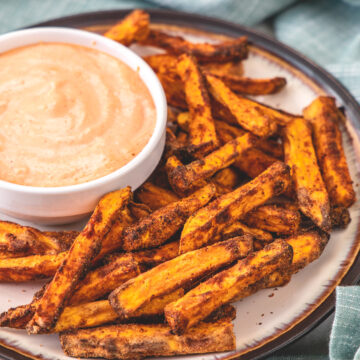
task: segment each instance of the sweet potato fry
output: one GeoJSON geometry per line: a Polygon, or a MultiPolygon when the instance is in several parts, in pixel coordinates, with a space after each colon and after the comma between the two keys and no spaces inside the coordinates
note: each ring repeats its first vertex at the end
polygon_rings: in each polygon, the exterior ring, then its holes
{"type": "Polygon", "coordinates": [[[117,217],[117,218],[111,227],[109,231],[105,236],[102,242],[102,246],[100,251],[93,261],[93,264],[98,263],[98,261],[102,259],[105,255],[111,253],[115,251],[122,250],[123,241],[122,240],[122,235],[124,228],[134,223],[134,218],[128,206],[125,206],[120,212],[117,217]]]}
{"type": "Polygon", "coordinates": [[[32,227],[20,225],[12,222],[4,221],[0,221],[0,259],[6,258],[23,257],[31,255],[35,255],[56,254],[68,250],[74,238],[74,235],[78,232],[65,231],[67,232],[42,232],[32,227]]]}
{"type": "Polygon", "coordinates": [[[247,38],[244,36],[217,44],[201,43],[192,43],[183,39],[182,37],[170,35],[154,29],[151,29],[146,39],[142,41],[143,44],[162,48],[171,54],[179,55],[184,53],[193,56],[201,63],[215,62],[220,63],[232,61],[238,61],[247,58],[248,53],[247,42],[247,38]]]}
{"type": "Polygon", "coordinates": [[[346,228],[348,224],[349,224],[351,220],[349,210],[345,207],[341,207],[340,205],[339,207],[331,208],[330,215],[332,228],[346,228]]]}
{"type": "MultiPolygon", "coordinates": [[[[60,332],[82,328],[93,327],[119,321],[119,322],[124,321],[112,308],[108,300],[102,300],[93,302],[85,303],[75,306],[71,306],[65,307],[56,324],[52,332],[60,332]]],[[[171,293],[154,299],[149,303],[137,311],[132,317],[132,319],[138,318],[143,319],[162,316],[166,305],[177,300],[184,295],[184,290],[180,288],[171,293]]]]}
{"type": "Polygon", "coordinates": [[[73,295],[69,301],[69,305],[75,305],[80,303],[84,303],[101,298],[106,295],[126,281],[140,274],[140,271],[138,263],[132,254],[123,254],[116,257],[112,257],[112,259],[109,263],[94,270],[88,273],[83,280],[80,281],[73,295]]]}
{"type": "Polygon", "coordinates": [[[185,296],[165,307],[165,317],[173,332],[177,334],[183,334],[187,330],[198,323],[205,318],[216,309],[223,305],[232,301],[244,289],[277,270],[287,268],[291,263],[293,254],[291,246],[282,240],[277,240],[268,245],[262,250],[251,254],[246,258],[237,262],[234,266],[215,275],[188,292],[185,296]]]}
{"type": "Polygon", "coordinates": [[[260,137],[267,137],[275,132],[278,127],[274,118],[264,113],[257,103],[252,103],[251,101],[236,94],[221,80],[215,76],[207,74],[206,79],[209,85],[211,94],[215,97],[215,99],[227,107],[236,118],[239,124],[245,129],[260,137]]]}
{"type": "Polygon", "coordinates": [[[163,295],[172,291],[177,288],[187,286],[220,268],[225,265],[230,264],[235,260],[247,256],[252,250],[252,238],[244,236],[232,239],[210,246],[181,255],[171,260],[161,264],[150,270],[127,282],[112,292],[109,297],[110,304],[119,315],[125,317],[131,317],[133,313],[156,297],[163,295]]]}
{"type": "Polygon", "coordinates": [[[215,185],[209,184],[194,193],[186,198],[181,199],[155,211],[147,217],[142,219],[133,225],[131,225],[124,229],[123,234],[123,248],[127,251],[131,251],[159,246],[168,240],[185,222],[188,217],[197,210],[208,203],[212,199],[216,192],[215,185]]]}
{"type": "Polygon", "coordinates": [[[209,323],[215,322],[221,320],[233,321],[236,317],[236,310],[232,305],[228,304],[226,304],[216,310],[212,313],[203,321],[207,322],[211,322],[209,323]]]}
{"type": "Polygon", "coordinates": [[[228,61],[230,62],[220,63],[207,63],[203,65],[203,69],[212,73],[212,74],[221,76],[224,75],[230,75],[239,76],[243,75],[244,70],[243,67],[243,63],[240,61],[228,61]]]}
{"type": "Polygon", "coordinates": [[[268,243],[273,241],[274,240],[272,235],[268,232],[257,228],[251,228],[241,222],[237,221],[230,225],[225,228],[221,233],[218,238],[220,242],[220,240],[224,240],[235,237],[236,236],[249,235],[253,237],[254,239],[259,240],[262,242],[268,243]]]}
{"type": "Polygon", "coordinates": [[[52,255],[35,255],[19,258],[0,259],[0,282],[22,282],[41,279],[50,277],[54,275],[59,267],[67,256],[67,252],[61,252],[63,253],[52,255]]]}
{"type": "Polygon", "coordinates": [[[179,200],[179,197],[173,192],[155,185],[150,182],[145,182],[135,193],[135,198],[148,206],[153,210],[156,210],[167,205],[171,203],[179,200]]]}
{"type": "Polygon", "coordinates": [[[156,356],[168,356],[227,351],[235,350],[235,337],[233,333],[233,326],[230,321],[220,320],[218,322],[212,323],[201,323],[182,336],[173,335],[170,328],[164,324],[129,324],[117,325],[80,330],[60,335],[60,340],[63,351],[69,356],[80,358],[94,357],[98,358],[117,359],[139,359],[156,356]]]}
{"type": "Polygon", "coordinates": [[[279,234],[293,234],[297,232],[299,228],[300,222],[300,214],[298,210],[286,208],[287,207],[276,204],[269,205],[264,205],[257,208],[247,214],[243,220],[247,225],[261,229],[267,231],[279,234]]]}
{"type": "Polygon", "coordinates": [[[145,217],[150,215],[152,211],[151,210],[147,205],[142,203],[138,203],[131,201],[130,203],[129,201],[128,207],[133,218],[137,221],[145,217]]]}
{"type": "Polygon", "coordinates": [[[175,192],[181,195],[192,191],[203,184],[204,180],[209,178],[216,173],[216,172],[229,166],[237,160],[246,150],[255,145],[258,139],[249,133],[230,141],[221,147],[200,160],[196,160],[185,166],[181,166],[174,168],[169,166],[168,175],[169,181],[175,192]]]}
{"type": "Polygon", "coordinates": [[[155,266],[172,259],[178,256],[179,246],[179,241],[175,241],[168,243],[157,248],[144,250],[132,253],[133,256],[141,267],[142,268],[148,269],[155,266]]]}
{"type": "Polygon", "coordinates": [[[222,196],[216,199],[206,206],[202,208],[192,215],[186,222],[182,231],[180,242],[180,253],[184,253],[202,247],[208,243],[228,226],[242,217],[248,212],[256,207],[261,205],[274,196],[281,194],[288,186],[290,182],[290,172],[288,167],[284,163],[278,162],[270,166],[266,171],[250,182],[229,193],[222,196]]]}
{"type": "Polygon", "coordinates": [[[286,79],[282,77],[277,77],[273,78],[263,79],[250,78],[233,75],[217,75],[210,71],[206,71],[206,73],[216,76],[220,79],[233,91],[237,93],[252,95],[262,95],[273,94],[279,92],[286,84],[286,79]]]}
{"type": "Polygon", "coordinates": [[[314,222],[319,227],[325,231],[329,231],[331,227],[329,198],[318,166],[314,148],[312,142],[312,134],[310,124],[302,118],[296,118],[284,128],[283,134],[284,140],[285,162],[290,166],[299,204],[300,210],[314,222]]]}
{"type": "Polygon", "coordinates": [[[223,188],[223,193],[232,191],[234,188],[238,186],[240,182],[240,178],[238,173],[233,169],[230,167],[228,167],[217,172],[212,178],[212,181],[217,187],[219,191],[219,186],[222,190],[223,188]]]}
{"type": "MultiPolygon", "coordinates": [[[[225,144],[226,142],[230,141],[235,138],[246,134],[246,131],[236,126],[227,123],[227,122],[215,119],[215,124],[216,132],[221,144],[225,144]]],[[[260,150],[265,153],[265,156],[269,155],[277,159],[283,159],[283,146],[276,141],[268,139],[262,139],[257,143],[256,147],[260,150]]],[[[184,131],[188,131],[189,121],[189,112],[180,112],[177,117],[177,123],[184,131]]]]}
{"type": "Polygon", "coordinates": [[[195,157],[200,158],[218,147],[218,140],[216,134],[215,125],[212,116],[209,97],[203,76],[199,68],[195,59],[188,55],[184,54],[179,57],[177,65],[177,72],[181,78],[184,87],[186,99],[189,109],[190,114],[189,131],[189,150],[195,157]]]}
{"type": "Polygon", "coordinates": [[[255,178],[258,176],[274,163],[278,161],[278,160],[260,150],[256,148],[252,148],[245,151],[239,159],[235,161],[234,166],[243,172],[251,178],[255,178]]]}
{"type": "Polygon", "coordinates": [[[28,333],[38,333],[41,331],[49,331],[55,324],[58,317],[61,313],[63,308],[73,293],[77,284],[86,270],[100,250],[103,237],[107,234],[122,210],[126,207],[131,197],[131,189],[128,187],[121,190],[115,191],[105,195],[101,198],[85,228],[81,232],[74,242],[66,257],[48,286],[37,307],[35,314],[28,324],[27,329],[28,333]]]}
{"type": "Polygon", "coordinates": [[[319,97],[304,109],[304,117],[311,122],[313,127],[314,143],[319,164],[322,174],[329,196],[332,207],[344,206],[349,207],[355,202],[356,198],[353,186],[342,144],[342,136],[339,128],[340,118],[340,113],[336,106],[334,97],[319,97]]]}
{"type": "Polygon", "coordinates": [[[148,36],[149,30],[149,14],[142,10],[137,9],[133,11],[129,14],[121,21],[109,29],[104,35],[104,36],[116,41],[117,41],[126,46],[130,45],[134,42],[144,40],[148,36]]]}

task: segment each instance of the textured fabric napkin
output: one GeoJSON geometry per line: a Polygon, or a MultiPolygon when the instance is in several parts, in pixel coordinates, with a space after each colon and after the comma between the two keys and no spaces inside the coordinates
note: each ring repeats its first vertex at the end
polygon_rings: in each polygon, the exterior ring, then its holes
{"type": "MultiPolygon", "coordinates": [[[[270,33],[281,41],[298,50],[325,68],[341,81],[352,93],[356,99],[360,102],[360,0],[310,0],[306,1],[286,0],[141,0],[136,1],[126,0],[0,0],[0,34],[5,32],[57,17],[89,11],[141,7],[160,7],[198,13],[221,18],[233,22],[257,27],[270,33]]],[[[302,339],[271,356],[272,360],[299,360],[303,359],[320,360],[326,359],[341,360],[360,359],[360,287],[353,286],[349,287],[338,287],[336,293],[336,309],[334,322],[332,317],[302,339]],[[330,328],[333,322],[328,349],[330,328]]]]}

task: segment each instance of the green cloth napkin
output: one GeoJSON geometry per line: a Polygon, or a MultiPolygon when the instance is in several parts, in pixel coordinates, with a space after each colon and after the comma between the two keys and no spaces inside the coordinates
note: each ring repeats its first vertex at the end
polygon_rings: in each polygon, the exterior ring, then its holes
{"type": "MultiPolygon", "coordinates": [[[[160,7],[197,13],[217,17],[237,23],[254,26],[271,33],[281,41],[298,50],[325,68],[341,81],[352,93],[356,99],[360,102],[360,0],[310,0],[306,1],[286,0],[147,0],[140,1],[120,0],[0,0],[0,34],[38,22],[62,16],[91,11],[113,9],[141,7],[160,7]]],[[[349,287],[338,287],[336,293],[336,305],[335,318],[331,317],[316,329],[294,344],[274,354],[268,359],[277,360],[321,360],[325,359],[340,360],[360,359],[360,287],[353,286],[349,287]],[[329,335],[332,323],[331,336],[329,335]]]]}

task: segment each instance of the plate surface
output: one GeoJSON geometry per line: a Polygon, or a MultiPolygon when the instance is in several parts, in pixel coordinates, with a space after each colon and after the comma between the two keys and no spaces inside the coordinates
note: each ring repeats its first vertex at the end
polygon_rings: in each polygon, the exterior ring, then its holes
{"type": "MultiPolygon", "coordinates": [[[[234,358],[253,359],[262,357],[296,339],[308,331],[328,315],[334,309],[334,296],[333,291],[338,284],[354,284],[360,277],[360,259],[357,255],[360,247],[359,222],[360,202],[359,199],[350,209],[352,220],[347,229],[333,232],[330,241],[320,259],[316,261],[294,276],[291,282],[283,288],[263,290],[237,303],[237,317],[234,324],[237,341],[237,348],[235,352],[224,354],[212,354],[191,356],[196,359],[234,358]]],[[[343,130],[343,141],[358,200],[360,197],[359,183],[360,143],[360,110],[358,104],[339,83],[323,70],[302,56],[276,41],[246,28],[221,21],[190,14],[153,10],[149,10],[156,27],[185,36],[194,41],[216,41],[228,36],[247,35],[252,43],[249,59],[244,62],[245,75],[253,77],[283,76],[287,78],[288,83],[285,89],[278,94],[265,96],[256,96],[258,100],[297,114],[319,94],[329,94],[336,97],[338,103],[346,109],[348,120],[343,130]]],[[[62,354],[57,335],[27,336],[25,332],[6,329],[0,329],[0,343],[6,347],[0,349],[0,354],[10,359],[24,359],[12,350],[35,359],[70,359],[62,354]]],[[[124,16],[128,11],[121,10],[84,14],[63,18],[40,24],[46,26],[68,26],[101,32],[124,16]]],[[[30,284],[1,284],[0,303],[0,311],[31,301],[32,293],[43,283],[39,282],[30,284]]],[[[84,222],[50,229],[81,229],[84,222]]],[[[134,46],[134,50],[143,54],[153,51],[134,46]]],[[[14,220],[1,214],[0,219],[14,220]]]]}

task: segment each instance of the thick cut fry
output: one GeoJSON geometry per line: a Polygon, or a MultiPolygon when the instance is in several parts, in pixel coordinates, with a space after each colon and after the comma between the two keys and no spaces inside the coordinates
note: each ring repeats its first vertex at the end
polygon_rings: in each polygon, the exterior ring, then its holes
{"type": "Polygon", "coordinates": [[[269,167],[273,164],[278,161],[278,160],[260,150],[256,148],[251,148],[244,152],[240,158],[234,163],[234,166],[243,172],[251,178],[255,178],[263,172],[269,167]]]}
{"type": "Polygon", "coordinates": [[[260,229],[255,228],[251,228],[244,224],[238,221],[236,221],[227,227],[223,230],[218,238],[220,240],[224,240],[235,237],[236,236],[249,235],[256,239],[266,243],[272,242],[274,240],[272,235],[268,232],[260,229]]]}
{"type": "Polygon", "coordinates": [[[356,198],[353,186],[342,144],[342,136],[339,127],[340,120],[341,115],[335,104],[335,99],[331,97],[319,97],[304,109],[304,117],[311,122],[313,128],[314,142],[317,156],[327,190],[329,194],[331,205],[334,207],[340,206],[349,207],[355,202],[356,198]]]}
{"type": "Polygon", "coordinates": [[[157,186],[149,182],[145,182],[135,193],[135,198],[141,202],[145,204],[151,208],[151,210],[156,210],[167,205],[171,203],[179,200],[179,197],[173,192],[163,188],[157,186]]]}
{"type": "Polygon", "coordinates": [[[284,140],[285,161],[290,166],[299,204],[299,209],[319,227],[325,231],[329,231],[331,227],[329,198],[318,166],[314,148],[312,142],[312,134],[310,124],[305,120],[301,118],[297,118],[290,123],[283,130],[284,140]]]}
{"type": "Polygon", "coordinates": [[[174,241],[167,244],[161,246],[157,248],[144,250],[132,253],[133,256],[142,268],[148,269],[158,265],[162,263],[172,259],[178,256],[179,248],[179,241],[174,241]]]}
{"type": "Polygon", "coordinates": [[[132,254],[122,254],[122,255],[112,259],[109,263],[88,273],[83,280],[79,282],[78,286],[70,300],[69,304],[73,305],[87,302],[98,299],[106,295],[126,281],[140,274],[140,271],[138,263],[132,254]]]}
{"type": "Polygon", "coordinates": [[[349,211],[346,207],[337,207],[335,208],[331,208],[331,212],[330,212],[332,228],[346,228],[349,223],[350,223],[351,219],[349,211]]]}
{"type": "Polygon", "coordinates": [[[186,99],[189,109],[190,114],[189,133],[189,149],[196,157],[200,158],[215,149],[219,145],[216,133],[214,121],[212,117],[210,102],[204,79],[195,59],[183,53],[179,58],[177,65],[177,71],[182,80],[184,86],[186,99]]]}
{"type": "Polygon", "coordinates": [[[239,93],[253,95],[260,95],[273,94],[278,92],[283,89],[286,84],[286,78],[278,77],[266,79],[257,79],[244,77],[233,75],[217,75],[210,71],[205,72],[211,75],[216,76],[220,79],[233,91],[239,93]]]}
{"type": "Polygon", "coordinates": [[[247,258],[238,261],[236,265],[217,274],[190,291],[183,297],[165,307],[165,317],[172,330],[177,334],[181,334],[204,319],[216,309],[223,305],[232,301],[244,289],[277,270],[287,268],[291,263],[293,254],[292,249],[284,240],[277,240],[266,246],[263,250],[250,254],[247,258]]]}
{"type": "MultiPolygon", "coordinates": [[[[224,144],[229,141],[237,137],[244,135],[246,131],[236,126],[228,124],[227,122],[215,119],[215,126],[218,138],[221,144],[224,144]]],[[[274,140],[267,139],[263,139],[257,143],[256,148],[263,151],[262,155],[265,156],[269,155],[277,159],[283,159],[283,145],[274,140]]],[[[178,124],[184,131],[188,131],[189,121],[189,112],[180,112],[178,115],[176,120],[178,124]]]]}
{"type": "Polygon", "coordinates": [[[247,58],[248,53],[247,42],[247,37],[244,36],[217,44],[201,43],[192,43],[183,39],[182,37],[170,35],[154,29],[150,29],[148,37],[142,41],[143,44],[163,48],[172,54],[179,55],[184,53],[193,56],[201,63],[215,62],[220,63],[231,61],[238,61],[247,58]]]}
{"type": "Polygon", "coordinates": [[[14,223],[6,221],[0,221],[0,259],[4,258],[23,257],[31,255],[35,255],[56,254],[68,250],[74,238],[78,233],[74,231],[54,232],[42,232],[37,229],[28,226],[24,226],[14,223]]]}
{"type": "Polygon", "coordinates": [[[50,277],[54,275],[59,267],[67,256],[67,252],[61,252],[63,253],[52,255],[33,255],[21,258],[0,259],[0,282],[22,282],[41,279],[50,277]]]}
{"type": "MultiPolygon", "coordinates": [[[[65,307],[63,312],[60,316],[53,331],[54,332],[60,332],[82,328],[93,327],[110,323],[116,321],[124,321],[112,308],[108,300],[103,300],[83,304],[75,306],[71,306],[65,307]]],[[[184,295],[184,290],[180,288],[171,293],[154,299],[149,303],[137,311],[132,317],[132,319],[138,318],[143,319],[162,316],[166,305],[177,300],[184,295]]]]}
{"type": "Polygon", "coordinates": [[[230,111],[236,118],[239,124],[245,129],[260,137],[267,137],[275,132],[277,128],[277,125],[274,118],[263,112],[259,106],[255,106],[251,101],[232,92],[230,88],[225,85],[225,83],[215,76],[208,74],[207,73],[206,78],[209,85],[211,94],[215,97],[215,99],[228,108],[230,111]]]}
{"type": "Polygon", "coordinates": [[[200,160],[196,160],[185,166],[180,166],[175,168],[171,167],[167,168],[169,181],[175,192],[179,194],[187,194],[203,184],[204,180],[208,179],[218,171],[227,167],[234,163],[246,150],[255,145],[258,139],[249,133],[242,136],[230,141],[221,147],[200,160]]]}
{"type": "Polygon", "coordinates": [[[261,205],[274,196],[281,194],[288,186],[290,182],[290,172],[288,167],[283,163],[277,162],[256,178],[250,182],[229,193],[222,196],[216,199],[206,206],[199,210],[187,220],[182,231],[180,242],[180,253],[184,253],[202,247],[208,243],[232,223],[238,220],[254,208],[261,205]]]}
{"type": "Polygon", "coordinates": [[[151,214],[152,211],[151,210],[147,205],[142,203],[138,203],[131,201],[128,205],[130,212],[134,219],[137,221],[151,214]]]}
{"type": "Polygon", "coordinates": [[[142,10],[137,10],[133,11],[128,15],[121,21],[107,31],[104,36],[116,41],[117,41],[126,46],[130,45],[134,42],[144,40],[148,36],[149,30],[149,14],[142,10]]]}
{"type": "Polygon", "coordinates": [[[240,182],[240,178],[238,173],[233,169],[230,167],[223,169],[216,173],[212,178],[212,181],[217,187],[219,191],[219,186],[222,190],[223,188],[223,193],[231,191],[236,187],[238,186],[240,182]]]}
{"type": "Polygon", "coordinates": [[[64,261],[57,271],[54,277],[48,286],[37,307],[35,314],[27,326],[28,333],[37,333],[41,331],[49,331],[55,324],[57,319],[66,303],[74,292],[75,288],[81,277],[100,250],[103,237],[107,234],[122,210],[126,207],[131,197],[131,189],[129,187],[107,194],[100,200],[93,213],[88,223],[75,240],[64,261]]]}
{"type": "Polygon", "coordinates": [[[216,192],[215,185],[209,184],[186,198],[181,199],[155,211],[147,217],[142,219],[136,223],[124,229],[123,234],[123,248],[127,251],[131,251],[155,247],[160,245],[167,241],[185,222],[187,218],[197,210],[208,203],[212,199],[216,192]]]}
{"type": "Polygon", "coordinates": [[[262,289],[276,287],[285,285],[290,281],[291,276],[312,262],[319,258],[328,240],[327,236],[316,231],[312,231],[292,236],[284,240],[293,248],[293,258],[291,264],[288,268],[273,273],[254,284],[242,290],[232,302],[235,302],[251,295],[262,289]]]}
{"type": "Polygon", "coordinates": [[[204,70],[211,72],[212,74],[221,76],[224,75],[230,75],[239,76],[243,75],[244,71],[243,64],[241,61],[229,61],[231,62],[219,63],[207,63],[203,65],[204,70]]]}
{"type": "Polygon", "coordinates": [[[100,260],[107,254],[111,253],[115,251],[122,250],[123,241],[122,240],[122,234],[124,229],[131,224],[134,223],[134,219],[128,206],[127,206],[121,210],[117,217],[114,224],[111,227],[109,231],[105,236],[102,242],[102,246],[100,252],[93,261],[93,264],[98,262],[100,260]]]}
{"type": "Polygon", "coordinates": [[[295,209],[291,209],[284,206],[279,205],[275,204],[265,205],[261,206],[247,214],[243,220],[247,225],[261,229],[267,231],[279,234],[293,234],[297,232],[299,228],[301,220],[299,211],[295,209]]]}
{"type": "MultiPolygon", "coordinates": [[[[147,270],[166,261],[170,260],[178,256],[179,242],[175,241],[164,245],[158,248],[131,253],[130,263],[127,263],[126,259],[129,259],[130,254],[126,254],[110,255],[110,259],[108,264],[104,266],[91,271],[78,286],[77,290],[70,301],[71,304],[78,303],[83,303],[87,301],[93,301],[101,297],[99,294],[104,294],[103,286],[107,288],[109,292],[115,289],[124,281],[127,275],[129,279],[132,273],[134,278],[138,273],[138,266],[143,270],[147,270]],[[135,259],[137,263],[131,264],[131,258],[135,259]],[[89,290],[89,294],[81,289],[83,287],[89,290]],[[79,296],[79,292],[84,295],[83,299],[79,296]],[[113,281],[120,278],[120,282],[113,281]],[[111,281],[112,285],[110,288],[109,281],[111,281]]],[[[30,304],[20,306],[16,308],[10,309],[6,312],[0,315],[0,327],[7,327],[24,329],[26,324],[30,321],[35,311],[40,298],[45,290],[38,292],[30,304]]],[[[157,304],[155,299],[146,306],[148,310],[151,304],[157,304]]],[[[54,273],[57,271],[54,267],[54,273]]]]}
{"type": "Polygon", "coordinates": [[[219,320],[218,322],[212,323],[202,323],[185,334],[181,336],[173,335],[170,328],[164,324],[130,324],[116,325],[91,329],[78,330],[74,332],[61,334],[60,341],[64,352],[69,356],[80,358],[86,358],[127,359],[139,359],[157,356],[168,356],[227,351],[235,350],[235,337],[233,331],[233,324],[229,321],[219,320]]]}
{"type": "Polygon", "coordinates": [[[223,266],[232,263],[233,261],[246,256],[252,251],[252,241],[251,237],[238,237],[227,241],[181,255],[150,270],[127,282],[112,292],[109,297],[110,304],[119,315],[125,317],[131,317],[133,313],[156,297],[169,293],[175,289],[181,287],[185,287],[206,276],[223,266]]]}

